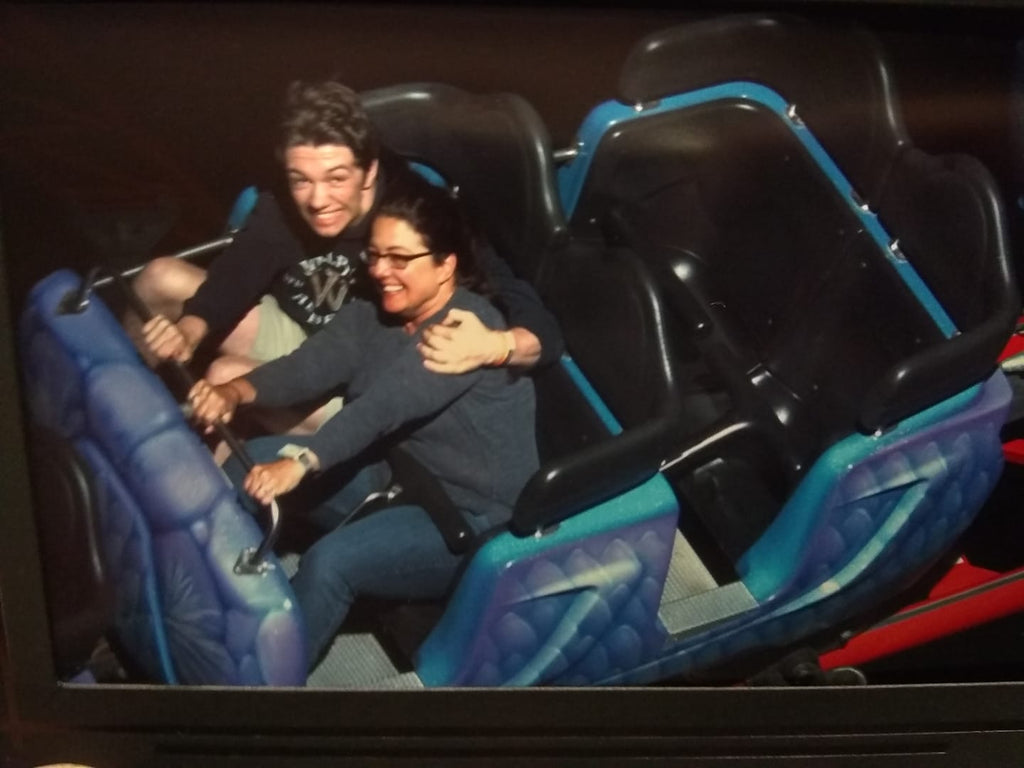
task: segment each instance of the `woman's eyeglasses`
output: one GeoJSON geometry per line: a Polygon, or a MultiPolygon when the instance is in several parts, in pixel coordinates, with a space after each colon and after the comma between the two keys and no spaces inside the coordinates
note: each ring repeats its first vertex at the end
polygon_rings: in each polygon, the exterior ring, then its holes
{"type": "Polygon", "coordinates": [[[370,267],[375,267],[383,258],[395,271],[401,271],[405,269],[411,261],[427,256],[432,255],[434,251],[429,251],[413,254],[382,254],[376,251],[367,249],[361,252],[360,257],[364,264],[370,267]]]}

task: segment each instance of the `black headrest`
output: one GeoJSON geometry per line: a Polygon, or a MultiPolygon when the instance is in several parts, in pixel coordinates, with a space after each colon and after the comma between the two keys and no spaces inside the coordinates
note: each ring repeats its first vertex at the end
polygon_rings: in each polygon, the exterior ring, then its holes
{"type": "Polygon", "coordinates": [[[773,89],[789,102],[866,201],[873,201],[884,184],[894,158],[908,139],[892,90],[889,71],[878,43],[862,29],[818,26],[794,16],[742,14],[717,18],[669,28],[649,35],[634,46],[619,76],[619,98],[628,103],[642,103],[693,90],[732,81],[752,81],[773,89]]]}
{"type": "Polygon", "coordinates": [[[409,160],[421,162],[442,175],[449,184],[459,188],[460,197],[499,253],[522,278],[534,279],[542,254],[565,233],[565,221],[557,194],[548,132],[533,108],[523,98],[511,93],[474,94],[446,84],[416,83],[373,90],[360,94],[364,105],[387,146],[409,160]]]}

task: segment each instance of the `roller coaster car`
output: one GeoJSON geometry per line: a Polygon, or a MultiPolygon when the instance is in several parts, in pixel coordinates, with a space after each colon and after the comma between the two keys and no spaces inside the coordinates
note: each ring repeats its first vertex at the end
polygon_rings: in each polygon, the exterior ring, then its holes
{"type": "Polygon", "coordinates": [[[32,419],[43,438],[38,485],[54,490],[54,520],[69,510],[91,534],[60,540],[70,527],[40,520],[40,528],[77,556],[46,557],[52,596],[74,581],[93,596],[50,605],[57,649],[69,678],[83,666],[90,633],[107,635],[125,665],[145,679],[175,683],[393,687],[628,684],[744,678],[798,645],[833,643],[844,625],[898,597],[951,548],[985,501],[1002,470],[1001,433],[1011,391],[995,362],[1020,309],[1009,261],[1000,204],[989,175],[971,158],[927,156],[908,142],[883,58],[872,40],[855,31],[818,28],[798,19],[737,16],[665,30],[638,43],[622,69],[618,97],[593,109],[557,168],[545,128],[529,104],[511,94],[476,95],[435,83],[368,91],[363,98],[387,145],[457,188],[506,260],[538,289],[563,326],[568,352],[558,364],[535,374],[541,468],[524,488],[508,525],[470,543],[459,578],[415,648],[399,655],[385,625],[343,633],[323,664],[306,678],[301,625],[287,579],[288,556],[268,553],[265,568],[238,569],[239,556],[263,539],[159,379],[142,364],[96,291],[81,309],[81,278],[65,270],[43,280],[31,295],[20,326],[22,362],[32,419]]]}

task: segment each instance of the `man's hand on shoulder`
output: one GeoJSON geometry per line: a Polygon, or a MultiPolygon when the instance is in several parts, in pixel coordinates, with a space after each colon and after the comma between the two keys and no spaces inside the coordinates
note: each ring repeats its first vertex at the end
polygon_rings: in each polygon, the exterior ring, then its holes
{"type": "Polygon", "coordinates": [[[433,372],[453,374],[464,373],[485,366],[509,365],[515,352],[515,338],[510,331],[489,329],[475,314],[467,310],[451,309],[442,322],[428,327],[424,331],[418,348],[423,358],[425,367],[433,372]]]}

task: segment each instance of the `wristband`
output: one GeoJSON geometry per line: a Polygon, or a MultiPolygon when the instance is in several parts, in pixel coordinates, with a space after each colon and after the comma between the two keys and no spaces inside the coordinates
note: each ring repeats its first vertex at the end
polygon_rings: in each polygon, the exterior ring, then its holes
{"type": "Polygon", "coordinates": [[[516,346],[514,333],[510,330],[507,330],[503,332],[507,346],[507,350],[503,358],[497,362],[492,364],[493,367],[503,367],[509,364],[514,354],[516,346]]]}

